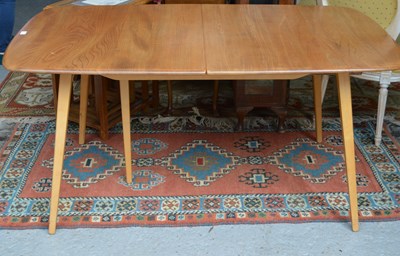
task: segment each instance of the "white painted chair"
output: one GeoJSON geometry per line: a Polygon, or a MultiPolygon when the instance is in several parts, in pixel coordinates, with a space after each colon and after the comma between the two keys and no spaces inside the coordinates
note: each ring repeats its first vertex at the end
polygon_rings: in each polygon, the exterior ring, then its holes
{"type": "MultiPolygon", "coordinates": [[[[382,26],[395,41],[400,33],[400,0],[386,0],[382,1],[372,0],[316,0],[317,5],[327,6],[328,5],[343,6],[357,9],[369,16],[382,26]]],[[[361,79],[379,82],[380,84],[378,103],[377,120],[376,124],[375,145],[379,146],[382,139],[382,132],[389,85],[393,82],[400,82],[400,70],[395,71],[375,72],[367,72],[351,76],[361,79]]],[[[329,78],[329,75],[324,75],[322,81],[322,98],[323,100],[329,78]]],[[[310,4],[311,0],[303,0],[301,4],[310,4]]]]}

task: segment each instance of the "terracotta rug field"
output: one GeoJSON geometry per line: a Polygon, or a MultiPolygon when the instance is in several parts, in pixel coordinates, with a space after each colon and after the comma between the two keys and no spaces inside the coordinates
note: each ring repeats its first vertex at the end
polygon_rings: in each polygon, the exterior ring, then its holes
{"type": "MultiPolygon", "coordinates": [[[[122,138],[120,125],[113,128],[109,141],[102,141],[91,131],[87,136],[87,144],[79,145],[77,125],[70,125],[67,141],[59,209],[59,227],[148,226],[170,226],[209,225],[233,223],[259,223],[327,221],[347,221],[349,204],[343,158],[343,149],[340,124],[337,119],[327,119],[324,123],[324,141],[320,144],[315,142],[314,132],[309,129],[289,129],[286,133],[280,134],[269,128],[251,132],[235,132],[200,131],[190,126],[178,132],[169,130],[166,124],[150,125],[133,119],[133,184],[127,184],[124,179],[125,163],[122,156],[122,138]]],[[[54,121],[45,123],[15,123],[9,125],[9,138],[5,140],[0,153],[0,227],[5,228],[47,227],[48,221],[54,138],[54,121]]],[[[400,216],[400,146],[390,135],[385,134],[381,147],[373,146],[374,125],[370,122],[355,123],[357,179],[360,220],[398,220],[400,216]]]]}
{"type": "MultiPolygon", "coordinates": [[[[291,81],[288,108],[288,117],[285,123],[286,133],[276,133],[276,117],[268,111],[256,110],[245,119],[245,132],[233,132],[237,121],[234,115],[232,89],[229,84],[221,81],[218,105],[220,117],[208,115],[211,108],[211,87],[194,81],[174,82],[174,106],[178,115],[172,116],[159,115],[134,117],[132,121],[133,182],[130,186],[124,182],[125,163],[122,156],[122,137],[120,124],[111,129],[110,140],[101,141],[94,130],[87,130],[87,144],[79,146],[77,124],[70,123],[68,134],[59,213],[59,227],[180,226],[238,223],[258,223],[330,221],[345,221],[349,220],[346,176],[343,167],[343,148],[338,117],[337,96],[333,79],[328,87],[323,107],[324,123],[324,142],[318,145],[314,141],[312,87],[310,77],[291,81]]],[[[48,221],[54,138],[54,113],[51,76],[47,74],[31,74],[15,72],[9,74],[0,86],[0,228],[20,228],[47,227],[48,221]]],[[[398,220],[400,216],[400,83],[390,85],[382,146],[376,147],[373,143],[378,88],[377,84],[353,79],[352,86],[360,217],[362,221],[398,220]]],[[[160,105],[166,107],[166,90],[162,85],[160,89],[160,105]]],[[[79,83],[74,90],[75,100],[79,100],[79,83]]]]}

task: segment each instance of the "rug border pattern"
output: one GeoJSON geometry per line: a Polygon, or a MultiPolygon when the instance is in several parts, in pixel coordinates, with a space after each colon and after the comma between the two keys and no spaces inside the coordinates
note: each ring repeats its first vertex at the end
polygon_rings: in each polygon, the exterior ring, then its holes
{"type": "MultiPolygon", "coordinates": [[[[105,225],[109,222],[116,222],[120,221],[134,225],[148,225],[161,225],[165,222],[171,222],[171,226],[178,221],[188,221],[189,216],[198,221],[195,225],[200,225],[211,221],[236,222],[285,222],[292,218],[299,218],[303,221],[326,220],[343,220],[348,218],[348,198],[347,193],[304,193],[295,195],[302,200],[309,206],[308,198],[312,196],[322,196],[329,203],[328,197],[337,197],[344,201],[340,207],[330,205],[305,208],[289,208],[287,203],[294,195],[278,194],[260,194],[232,195],[184,196],[162,197],[158,196],[150,197],[82,197],[60,198],[60,203],[66,207],[59,210],[59,220],[67,225],[72,225],[77,222],[84,221],[105,225]],[[179,210],[172,211],[160,210],[140,210],[139,206],[146,200],[157,200],[161,208],[164,200],[173,200],[179,203],[179,210]],[[266,198],[279,197],[285,202],[285,208],[269,208],[265,206],[266,198]],[[91,202],[92,208],[86,212],[70,210],[78,201],[91,202]],[[183,200],[198,200],[200,208],[195,210],[185,210],[181,208],[183,200]],[[115,211],[115,207],[120,203],[127,201],[134,202],[135,208],[127,211],[115,211]],[[221,203],[220,208],[210,209],[204,207],[206,199],[218,199],[221,203]],[[96,205],[105,201],[112,202],[113,208],[109,211],[102,211],[96,210],[96,205]],[[225,199],[233,199],[240,203],[241,207],[229,208],[223,206],[225,199]],[[258,207],[245,207],[245,201],[254,199],[262,204],[258,207]],[[278,220],[272,221],[271,217],[278,216],[278,220]],[[248,220],[249,216],[253,220],[248,220]]],[[[400,193],[393,193],[383,180],[382,175],[374,164],[370,157],[370,153],[364,149],[364,144],[357,132],[359,128],[355,127],[355,142],[357,147],[366,158],[383,192],[365,193],[358,193],[359,198],[367,199],[372,205],[367,207],[359,205],[359,213],[362,220],[374,220],[379,216],[388,219],[400,219],[400,209],[395,200],[400,200],[400,193]],[[388,199],[388,205],[379,205],[374,202],[383,196],[388,199]]],[[[6,210],[0,213],[1,227],[6,222],[25,222],[29,226],[40,226],[48,221],[49,207],[49,198],[38,198],[34,199],[24,198],[18,198],[26,181],[27,177],[33,166],[30,162],[28,171],[21,176],[18,185],[17,193],[8,199],[0,198],[0,202],[7,202],[6,210]],[[32,212],[32,208],[36,205],[41,205],[45,211],[37,212],[32,212]],[[18,206],[19,212],[10,213],[10,208],[18,206]]],[[[36,124],[20,124],[18,132],[12,141],[19,146],[30,133],[28,128],[36,124]]],[[[37,147],[41,148],[49,135],[54,132],[54,122],[50,121],[37,147]]],[[[399,161],[386,145],[385,140],[382,147],[391,162],[399,167],[399,161]]],[[[325,125],[324,129],[338,131],[337,122],[325,125]]],[[[9,152],[9,156],[4,163],[4,167],[9,165],[13,155],[19,152],[9,152]]],[[[74,134],[78,133],[76,125],[71,125],[68,132],[74,134]]],[[[374,128],[372,124],[368,124],[369,133],[365,136],[372,137],[374,128]]],[[[0,183],[6,179],[4,171],[1,175],[0,183]]],[[[30,161],[34,158],[38,151],[37,149],[30,161]]],[[[396,174],[400,173],[397,167],[396,174]]]]}

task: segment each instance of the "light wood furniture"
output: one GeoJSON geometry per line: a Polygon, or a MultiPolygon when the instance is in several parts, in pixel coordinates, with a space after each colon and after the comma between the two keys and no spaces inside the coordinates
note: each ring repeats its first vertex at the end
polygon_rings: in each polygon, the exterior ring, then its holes
{"type": "MultiPolygon", "coordinates": [[[[69,120],[79,124],[79,144],[85,143],[86,126],[96,129],[100,138],[106,141],[109,137],[109,129],[121,121],[121,108],[118,85],[108,78],[97,76],[81,77],[79,101],[73,101],[72,99],[69,114],[69,120]],[[90,91],[88,86],[91,86],[90,91]]],[[[135,98],[139,100],[136,104],[131,104],[131,111],[134,113],[140,111],[146,111],[150,105],[155,107],[158,106],[159,97],[158,84],[153,82],[152,87],[152,93],[149,95],[149,87],[147,81],[142,81],[140,91],[132,90],[131,95],[133,101],[135,98]]],[[[46,6],[44,9],[48,9],[62,7],[69,5],[75,5],[80,6],[81,1],[77,0],[63,0],[46,6]]],[[[54,98],[54,105],[57,109],[57,99],[59,83],[59,75],[52,75],[54,98]]],[[[122,5],[134,5],[151,3],[153,0],[128,0],[122,5]]]]}
{"type": "Polygon", "coordinates": [[[77,74],[89,75],[98,74],[120,81],[125,159],[127,183],[132,182],[131,149],[129,80],[259,80],[296,79],[310,74],[314,75],[317,141],[322,142],[320,81],[322,74],[333,73],[337,74],[350,207],[350,215],[353,231],[359,230],[353,127],[350,82],[350,74],[354,72],[391,70],[400,68],[400,48],[384,30],[364,15],[351,9],[332,7],[309,7],[272,5],[266,6],[240,5],[141,5],[137,6],[90,7],[86,8],[69,7],[46,10],[36,16],[16,35],[5,53],[3,64],[8,70],[17,71],[60,74],[59,101],[57,110],[56,133],[49,226],[49,234],[55,234],[67,127],[72,75],[77,74]],[[47,34],[50,40],[43,40],[42,34],[47,34]],[[163,41],[163,47],[158,46],[163,41]]]}
{"type": "MultiPolygon", "coordinates": [[[[239,131],[243,130],[244,120],[247,114],[255,108],[270,108],[278,117],[278,124],[277,129],[280,133],[284,131],[284,124],[287,114],[287,105],[289,90],[289,80],[274,80],[271,85],[260,85],[258,81],[251,81],[239,80],[234,82],[233,86],[234,90],[234,100],[237,118],[238,118],[237,129],[239,131]]],[[[273,0],[272,4],[289,5],[295,4],[294,0],[273,0]]],[[[252,2],[248,0],[238,0],[237,2],[241,4],[249,4],[252,2]]]]}
{"type": "MultiPolygon", "coordinates": [[[[69,114],[69,120],[79,124],[79,144],[85,143],[86,126],[96,129],[100,138],[107,141],[109,135],[108,130],[116,124],[121,121],[121,108],[118,85],[108,78],[97,75],[96,76],[82,77],[81,79],[79,101],[71,100],[71,104],[69,114]]],[[[149,93],[149,88],[147,80],[141,83],[141,91],[132,90],[131,93],[132,100],[138,99],[137,104],[131,104],[131,112],[134,113],[140,111],[147,111],[150,105],[157,106],[159,98],[158,84],[153,82],[151,96],[149,93]]],[[[46,6],[43,10],[70,5],[75,5],[79,6],[80,0],[62,0],[46,6]]],[[[55,111],[57,111],[57,99],[59,83],[59,75],[52,75],[53,85],[55,111]]],[[[127,0],[122,5],[132,5],[153,3],[153,0],[127,0]]]]}
{"type": "MultiPolygon", "coordinates": [[[[225,0],[164,0],[163,3],[166,4],[225,4],[225,0]]],[[[215,80],[214,83],[213,87],[212,106],[213,115],[217,117],[218,113],[217,106],[218,102],[219,84],[217,80],[215,80]]],[[[172,115],[173,111],[173,94],[172,81],[168,79],[167,84],[168,99],[167,108],[167,113],[172,115]]]]}
{"type": "MultiPolygon", "coordinates": [[[[379,146],[382,139],[382,133],[385,114],[386,103],[388,94],[388,88],[391,83],[400,82],[400,70],[395,71],[367,72],[352,75],[353,77],[361,79],[379,82],[380,85],[377,112],[377,117],[375,137],[375,145],[379,146]]],[[[365,9],[369,11],[375,9],[381,19],[386,19],[390,21],[386,29],[387,33],[395,40],[400,36],[400,0],[372,1],[365,1],[365,0],[356,2],[356,6],[354,1],[349,0],[347,4],[342,1],[339,4],[346,7],[353,8],[358,7],[361,9],[365,9]],[[382,7],[385,3],[387,5],[382,8],[382,7]],[[360,8],[364,6],[366,8],[360,8]],[[376,9],[380,8],[380,11],[376,9]],[[392,15],[394,11],[394,17],[392,15]]],[[[324,98],[325,93],[329,78],[329,75],[324,75],[322,82],[322,98],[324,98]]],[[[335,1],[323,0],[317,0],[317,4],[323,6],[327,6],[331,3],[335,5],[335,1]]],[[[385,23],[382,20],[381,23],[385,23]]]]}

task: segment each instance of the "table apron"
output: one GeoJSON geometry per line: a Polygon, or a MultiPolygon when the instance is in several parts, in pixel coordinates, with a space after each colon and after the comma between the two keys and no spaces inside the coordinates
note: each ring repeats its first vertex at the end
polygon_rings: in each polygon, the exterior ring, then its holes
{"type": "Polygon", "coordinates": [[[206,74],[208,75],[200,74],[202,75],[196,74],[97,74],[114,80],[178,80],[291,80],[301,78],[310,75],[309,73],[290,73],[268,74],[247,73],[245,74],[206,74]]]}

